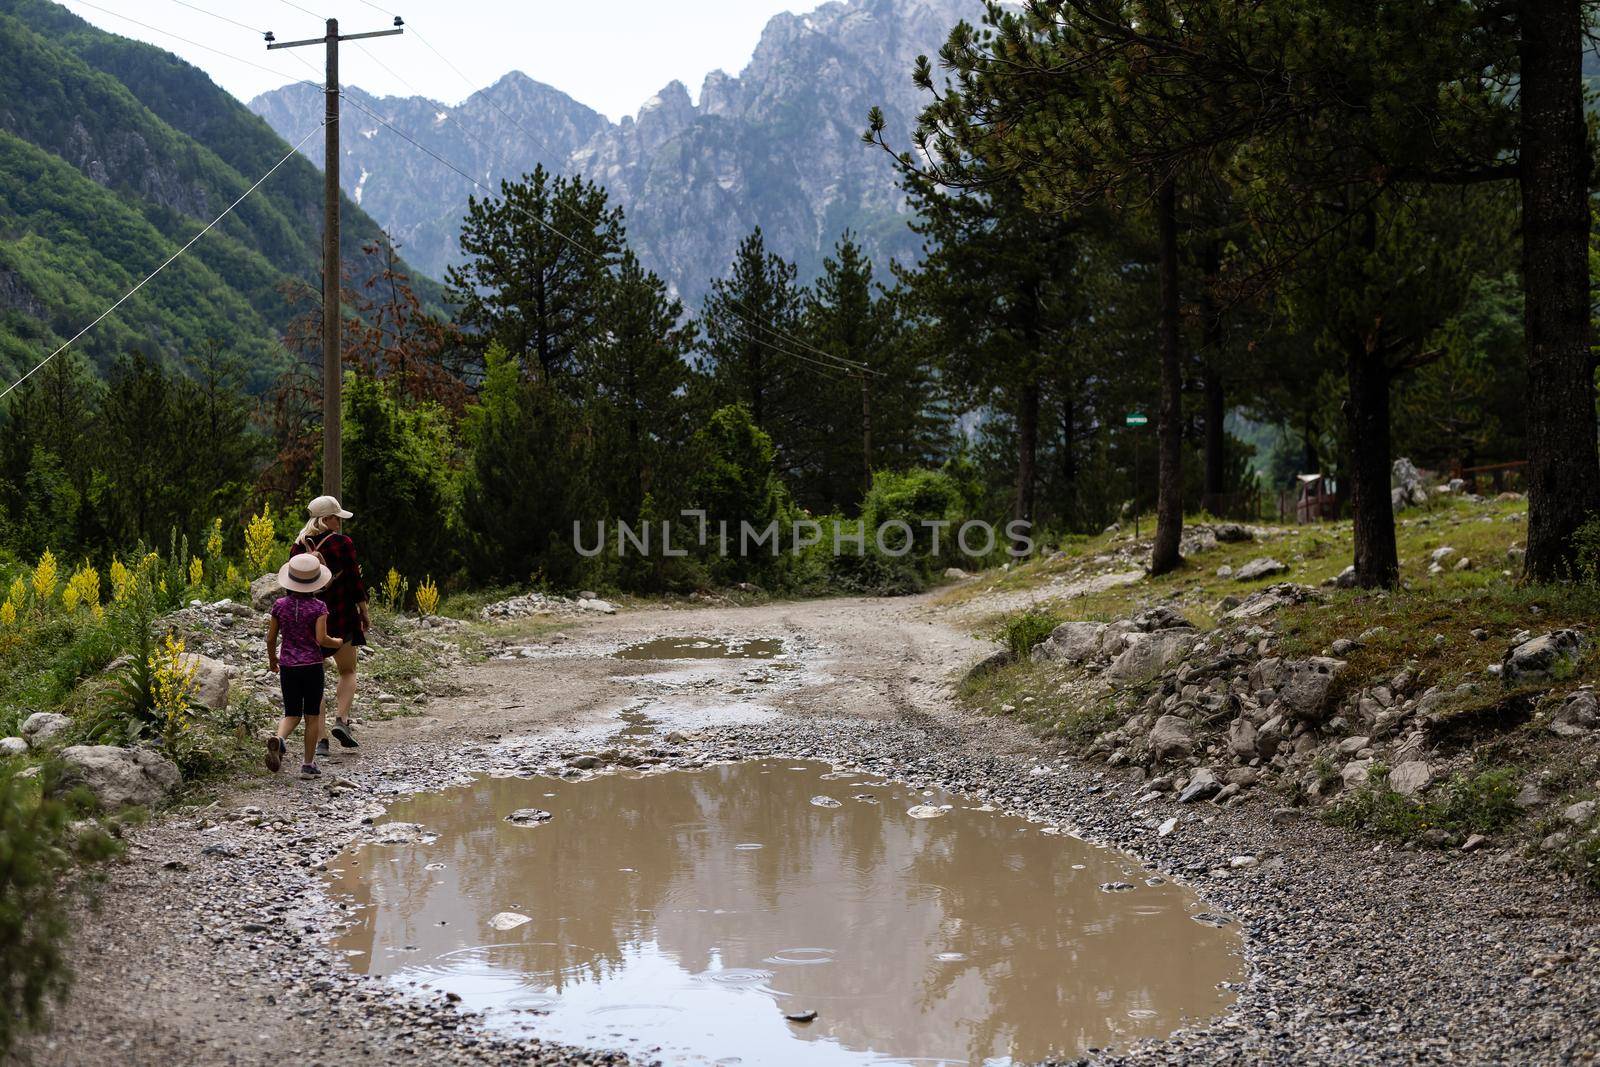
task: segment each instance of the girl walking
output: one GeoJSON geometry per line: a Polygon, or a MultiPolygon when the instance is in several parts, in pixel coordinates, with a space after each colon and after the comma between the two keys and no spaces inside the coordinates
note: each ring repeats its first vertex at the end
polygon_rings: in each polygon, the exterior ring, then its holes
{"type": "Polygon", "coordinates": [[[330,570],[312,555],[304,554],[291,558],[278,573],[278,582],[287,594],[273,604],[268,625],[267,650],[269,670],[279,675],[284,714],[274,736],[267,741],[266,766],[274,773],[279,771],[286,748],[285,742],[299,723],[304,722],[304,756],[301,772],[308,777],[320,775],[315,753],[322,729],[322,705],[325,686],[324,649],[340,649],[344,642],[328,633],[329,608],[315,593],[328,586],[332,578],[330,570]],[[283,642],[281,658],[279,651],[280,636],[283,642]]]}
{"type": "MultiPolygon", "coordinates": [[[[366,632],[369,628],[368,595],[363,582],[353,541],[342,529],[342,523],[353,516],[333,496],[323,496],[312,500],[308,506],[309,519],[290,549],[291,560],[303,554],[311,556],[330,570],[332,578],[323,595],[328,611],[328,632],[343,642],[322,653],[333,657],[338,673],[336,692],[336,714],[331,724],[331,733],[345,748],[356,748],[357,744],[350,714],[356,690],[358,647],[366,644],[366,632]]],[[[318,744],[317,753],[327,754],[329,744],[325,736],[318,744]]]]}

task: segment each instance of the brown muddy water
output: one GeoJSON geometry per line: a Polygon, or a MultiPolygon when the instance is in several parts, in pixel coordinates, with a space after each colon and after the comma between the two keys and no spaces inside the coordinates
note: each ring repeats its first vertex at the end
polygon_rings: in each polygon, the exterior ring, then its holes
{"type": "Polygon", "coordinates": [[[783,654],[783,642],[778,639],[729,640],[718,638],[696,637],[665,637],[626,647],[613,654],[617,658],[635,660],[703,659],[766,659],[781,658],[783,654]]]}
{"type": "Polygon", "coordinates": [[[492,1026],[681,1064],[1003,1064],[1029,1062],[1167,1032],[1223,1012],[1233,996],[1219,985],[1244,976],[1236,928],[1214,925],[1190,891],[1145,872],[1131,858],[961,798],[803,762],[768,760],[648,775],[605,775],[584,782],[496,777],[398,802],[384,819],[422,824],[421,843],[355,846],[331,863],[331,888],[355,902],[354,923],[336,942],[354,968],[400,983],[457,995],[492,1026]],[[510,813],[531,807],[552,815],[534,826],[506,821],[510,813]],[[809,1023],[785,1017],[817,1012],[809,1023]]]}

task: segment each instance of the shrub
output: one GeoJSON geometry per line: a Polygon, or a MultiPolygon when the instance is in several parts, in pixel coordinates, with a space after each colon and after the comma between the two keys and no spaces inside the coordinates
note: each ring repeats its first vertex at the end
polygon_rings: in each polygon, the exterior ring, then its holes
{"type": "Polygon", "coordinates": [[[1003,643],[1016,661],[1026,659],[1034,647],[1044,642],[1062,621],[1059,615],[1046,609],[1034,608],[1005,620],[996,633],[995,639],[1003,643]]]}
{"type": "Polygon", "coordinates": [[[47,764],[38,783],[21,780],[14,771],[0,769],[0,998],[6,1006],[0,1012],[0,1059],[4,1059],[21,1035],[40,1026],[48,1003],[64,994],[71,980],[63,947],[70,929],[67,910],[74,893],[81,887],[78,876],[83,865],[104,860],[115,852],[115,843],[100,830],[75,827],[74,820],[87,813],[92,802],[82,794],[59,799],[49,797],[57,770],[47,764]]]}

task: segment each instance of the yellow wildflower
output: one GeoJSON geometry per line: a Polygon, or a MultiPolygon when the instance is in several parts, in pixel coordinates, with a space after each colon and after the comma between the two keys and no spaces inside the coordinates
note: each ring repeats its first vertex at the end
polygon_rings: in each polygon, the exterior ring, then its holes
{"type": "Polygon", "coordinates": [[[252,517],[245,530],[245,556],[252,574],[261,575],[269,569],[276,551],[274,526],[270,514],[270,505],[264,504],[262,511],[259,515],[252,517]]]}
{"type": "Polygon", "coordinates": [[[424,617],[434,614],[437,609],[440,597],[439,591],[430,576],[417,588],[416,596],[419,613],[424,617]]]}
{"type": "Polygon", "coordinates": [[[15,604],[8,598],[0,607],[0,628],[9,629],[16,627],[18,613],[15,604]]]}
{"type": "Polygon", "coordinates": [[[52,553],[47,549],[40,558],[33,575],[32,586],[35,597],[41,603],[47,602],[53,597],[58,579],[58,564],[52,553]]]}
{"type": "Polygon", "coordinates": [[[217,518],[213,520],[205,542],[205,553],[208,558],[215,562],[221,555],[223,549],[222,518],[217,518]]]}
{"type": "Polygon", "coordinates": [[[112,600],[116,603],[123,601],[131,588],[132,576],[124,564],[118,559],[114,559],[109,568],[109,574],[112,590],[112,600]]]}
{"type": "Polygon", "coordinates": [[[189,569],[189,582],[192,587],[201,587],[204,577],[204,569],[202,561],[200,557],[193,557],[190,562],[189,569]]]}

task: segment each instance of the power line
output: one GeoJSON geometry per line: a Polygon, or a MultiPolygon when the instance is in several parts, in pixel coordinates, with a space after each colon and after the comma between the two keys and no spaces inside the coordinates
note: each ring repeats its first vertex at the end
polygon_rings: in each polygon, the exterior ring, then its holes
{"type": "MultiPolygon", "coordinates": [[[[75,3],[123,20],[148,30],[237,62],[241,62],[280,78],[284,76],[283,71],[270,67],[196,41],[192,39],[91,2],[87,0],[63,0],[68,3],[75,3]]],[[[301,79],[299,83],[309,84],[319,89],[323,88],[316,83],[301,79]]]]}
{"type": "Polygon", "coordinates": [[[264,35],[266,31],[240,22],[223,14],[217,13],[184,0],[172,0],[178,5],[252,32],[264,35]]]}
{"type": "Polygon", "coordinates": [[[280,0],[280,2],[291,8],[295,9],[316,18],[324,20],[327,17],[290,0],[280,0]]]}
{"type": "Polygon", "coordinates": [[[321,123],[309,132],[298,143],[221,213],[212,220],[187,242],[92,321],[0,393],[0,401],[8,396],[47,364],[91,330],[192,247],[196,242],[226,217],[259,188],[285,163],[297,154],[305,143],[327,124],[321,123]]]}

